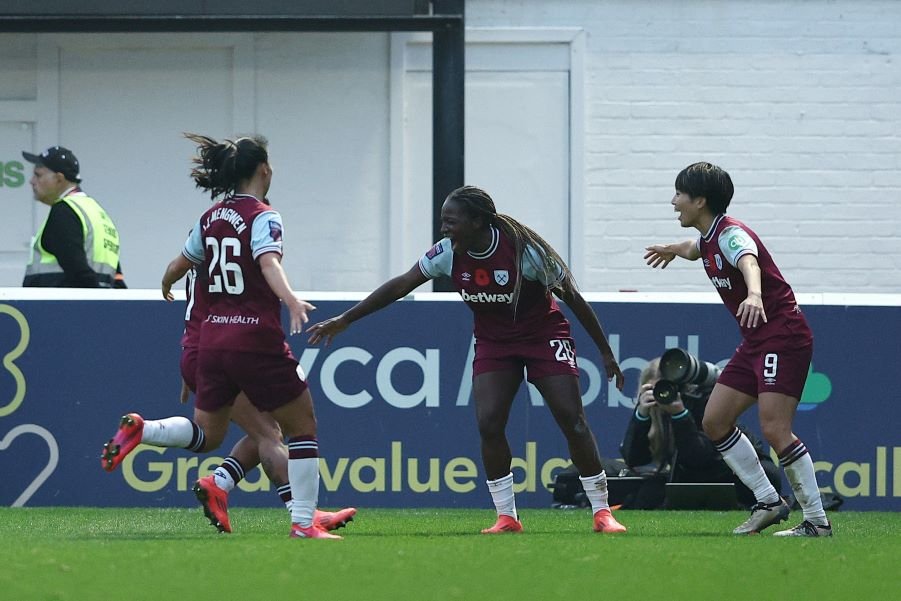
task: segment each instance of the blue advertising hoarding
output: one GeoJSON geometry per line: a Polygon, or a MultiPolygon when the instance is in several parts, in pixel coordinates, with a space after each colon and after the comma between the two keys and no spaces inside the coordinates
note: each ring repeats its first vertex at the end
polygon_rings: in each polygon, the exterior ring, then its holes
{"type": "MultiPolygon", "coordinates": [[[[141,446],[114,473],[100,469],[100,447],[114,433],[120,415],[135,410],[150,419],[192,413],[191,405],[180,405],[179,348],[184,302],[167,303],[135,290],[124,301],[111,292],[98,298],[33,300],[6,295],[0,301],[0,503],[7,506],[193,506],[192,483],[217,465],[240,435],[235,427],[221,448],[207,455],[141,446]]],[[[481,468],[471,389],[472,316],[462,302],[445,295],[422,295],[415,300],[402,300],[353,325],[329,346],[307,346],[305,334],[289,340],[309,379],[317,411],[321,456],[320,505],[370,507],[491,507],[481,468]]],[[[821,489],[844,496],[846,510],[901,510],[901,398],[891,379],[901,362],[901,306],[894,301],[882,305],[804,304],[815,338],[813,365],[795,422],[795,431],[811,451],[821,489]]],[[[709,362],[725,364],[739,340],[736,323],[719,303],[666,301],[634,303],[628,294],[593,303],[628,381],[622,393],[603,377],[598,351],[577,323],[574,328],[586,412],[604,457],[615,458],[629,418],[639,371],[667,348],[679,346],[709,362]]],[[[518,506],[547,508],[553,498],[547,487],[556,472],[569,464],[565,441],[535,389],[523,387],[514,405],[507,431],[513,452],[518,506]]],[[[235,506],[277,506],[279,499],[261,471],[254,469],[232,494],[235,506]]],[[[318,306],[313,321],[338,314],[354,301],[310,299],[318,306]]],[[[741,421],[759,433],[753,408],[741,421]]]]}

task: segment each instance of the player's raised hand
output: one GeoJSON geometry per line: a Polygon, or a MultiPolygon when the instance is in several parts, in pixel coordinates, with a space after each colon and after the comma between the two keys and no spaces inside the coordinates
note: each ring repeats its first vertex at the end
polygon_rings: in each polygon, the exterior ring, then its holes
{"type": "Polygon", "coordinates": [[[676,253],[668,250],[666,245],[653,245],[645,248],[646,252],[647,251],[644,257],[646,264],[654,268],[659,267],[663,269],[676,258],[676,253]]]}
{"type": "Polygon", "coordinates": [[[340,315],[312,325],[308,330],[310,335],[308,341],[311,344],[318,344],[321,340],[325,339],[326,346],[330,345],[333,338],[338,334],[346,329],[348,325],[344,319],[340,315]]]}
{"type": "Polygon", "coordinates": [[[308,313],[316,309],[316,307],[310,303],[293,297],[295,301],[288,304],[290,319],[290,335],[298,334],[303,330],[303,326],[309,321],[308,313]]]}

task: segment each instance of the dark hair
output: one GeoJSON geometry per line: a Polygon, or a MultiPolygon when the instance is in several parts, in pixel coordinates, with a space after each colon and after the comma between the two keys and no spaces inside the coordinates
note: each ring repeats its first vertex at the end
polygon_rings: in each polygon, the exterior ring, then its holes
{"type": "Polygon", "coordinates": [[[697,162],[683,169],[677,176],[675,182],[676,190],[687,194],[693,198],[702,196],[707,199],[707,205],[715,215],[720,214],[725,214],[734,193],[734,188],[731,178],[727,172],[721,168],[708,162],[697,162]]]}
{"type": "Polygon", "coordinates": [[[570,269],[549,243],[533,230],[510,216],[498,213],[492,199],[486,191],[474,186],[463,186],[451,192],[446,198],[460,203],[467,214],[484,219],[486,225],[495,225],[513,240],[515,248],[517,275],[514,291],[514,308],[518,303],[522,280],[522,257],[527,246],[531,246],[537,251],[541,259],[540,264],[529,254],[525,255],[544,281],[550,282],[547,286],[548,293],[555,288],[565,291],[576,291],[576,284],[570,269]],[[558,275],[557,264],[562,268],[562,278],[558,275]]]}
{"type": "Polygon", "coordinates": [[[238,183],[253,176],[258,166],[263,163],[268,163],[268,141],[260,135],[241,137],[235,140],[218,141],[210,137],[192,133],[184,133],[185,137],[197,144],[197,155],[191,159],[194,166],[190,173],[197,187],[209,191],[213,200],[221,195],[229,195],[233,193],[238,183]]]}

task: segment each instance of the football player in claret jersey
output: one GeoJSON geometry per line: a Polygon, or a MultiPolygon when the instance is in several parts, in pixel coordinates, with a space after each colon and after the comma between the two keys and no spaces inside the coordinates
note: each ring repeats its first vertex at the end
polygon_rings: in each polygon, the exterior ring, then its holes
{"type": "MultiPolygon", "coordinates": [[[[228,495],[250,470],[259,465],[274,486],[279,497],[290,512],[293,504],[287,470],[288,454],[279,425],[269,413],[258,411],[242,391],[233,403],[230,419],[247,434],[236,443],[222,463],[209,475],[198,479],[193,486],[193,491],[211,524],[220,532],[228,533],[232,531],[228,511],[228,495]]],[[[186,403],[191,393],[196,393],[197,361],[201,325],[208,315],[207,284],[206,278],[198,277],[198,270],[180,253],[167,267],[162,282],[176,282],[187,265],[185,326],[181,342],[183,348],[180,364],[183,384],[181,402],[186,403]]],[[[314,523],[329,531],[343,527],[354,518],[357,509],[350,507],[334,512],[314,510],[314,523]]],[[[305,380],[302,369],[298,366],[298,375],[305,380]]],[[[175,298],[170,294],[166,298],[171,302],[175,298]]]]}
{"type": "Polygon", "coordinates": [[[288,308],[292,335],[300,332],[314,306],[295,297],[281,266],[283,229],[280,215],[264,202],[273,178],[265,139],[256,136],[220,142],[205,136],[186,134],[198,147],[191,175],[198,187],[209,192],[213,199],[222,198],[200,216],[183,248],[184,259],[177,269],[167,271],[162,284],[163,297],[170,298],[172,284],[186,274],[191,265],[198,265],[207,276],[207,316],[201,325],[198,346],[194,420],[176,416],[160,420],[145,420],[135,412],[124,416],[114,437],[103,448],[100,465],[110,472],[141,442],[156,446],[185,448],[199,453],[217,449],[226,435],[233,403],[242,390],[254,406],[271,414],[288,440],[288,478],[292,495],[291,538],[340,539],[313,522],[319,487],[319,453],[313,402],[306,382],[297,375],[297,362],[286,343],[281,323],[281,302],[288,308]]]}
{"type": "Polygon", "coordinates": [[[790,288],[757,234],[741,221],[725,215],[735,190],[729,174],[719,167],[702,161],[688,166],[677,175],[672,204],[682,227],[698,229],[699,238],[678,243],[654,245],[646,248],[645,260],[653,268],[664,268],[678,256],[692,261],[702,259],[705,272],[739,325],[742,341],[718,379],[707,404],[702,426],[730,467],[747,487],[753,491],[757,501],[748,520],[734,530],[734,534],[754,534],[789,517],[789,508],[767,478],[750,441],[736,427],[737,418],[756,402],[762,434],[775,451],[803,511],[803,522],[790,529],[776,532],[776,536],[832,536],[832,529],[823,509],[812,460],[806,446],[792,431],[792,423],[806,380],[813,352],[813,336],[790,288]]]}
{"type": "Polygon", "coordinates": [[[474,315],[475,354],[473,364],[473,393],[481,442],[481,452],[489,490],[498,514],[494,525],[481,531],[486,534],[513,533],[524,530],[516,510],[511,469],[512,456],[505,430],[515,394],[523,382],[524,370],[528,379],[540,391],[567,441],[572,460],[576,466],[593,511],[593,527],[596,532],[617,533],[627,530],[610,514],[606,476],[602,468],[597,444],[584,415],[570,324],[557,305],[554,294],[566,302],[599,348],[608,380],[615,377],[617,387],[622,390],[624,378],[596,315],[578,291],[570,271],[554,249],[535,232],[509,216],[497,212],[492,198],[483,190],[469,185],[450,192],[441,209],[442,240],[429,249],[409,271],[389,280],[349,310],[309,328],[311,344],[325,339],[327,344],[353,322],[401,298],[430,279],[448,275],[474,315]]]}

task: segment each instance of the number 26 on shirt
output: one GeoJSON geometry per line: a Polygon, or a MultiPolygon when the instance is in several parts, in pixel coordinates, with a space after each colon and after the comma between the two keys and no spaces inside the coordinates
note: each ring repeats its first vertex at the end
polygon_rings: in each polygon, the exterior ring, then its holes
{"type": "Polygon", "coordinates": [[[228,260],[241,255],[241,245],[239,239],[232,237],[227,237],[220,240],[214,237],[206,237],[205,242],[206,247],[210,249],[211,255],[209,266],[209,283],[208,292],[213,293],[222,293],[224,288],[225,294],[240,295],[244,290],[244,281],[240,263],[228,260]]]}

